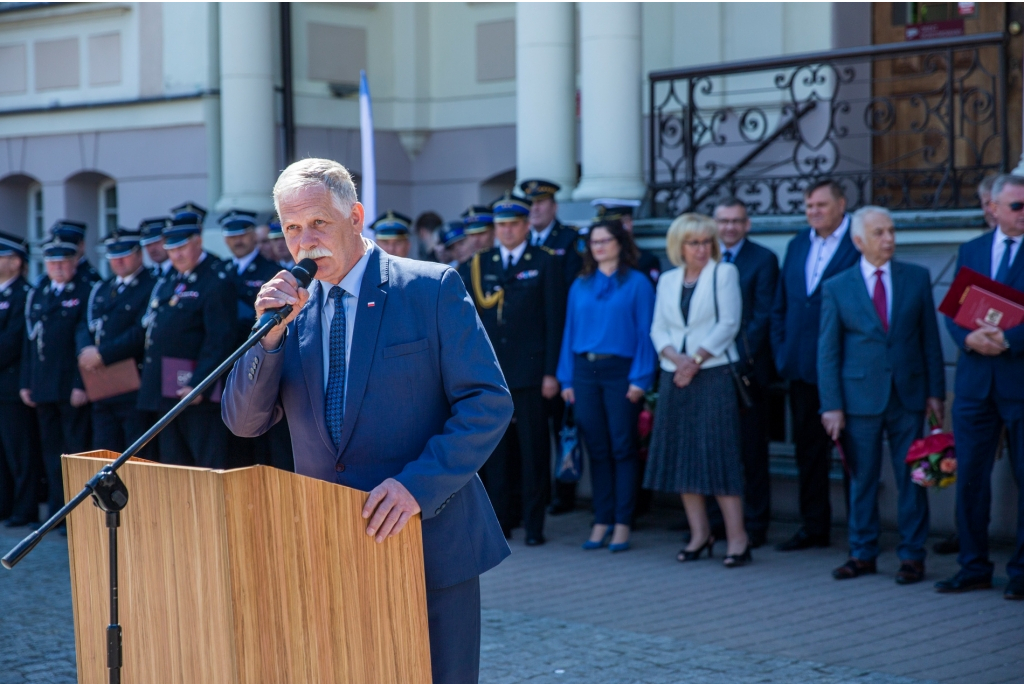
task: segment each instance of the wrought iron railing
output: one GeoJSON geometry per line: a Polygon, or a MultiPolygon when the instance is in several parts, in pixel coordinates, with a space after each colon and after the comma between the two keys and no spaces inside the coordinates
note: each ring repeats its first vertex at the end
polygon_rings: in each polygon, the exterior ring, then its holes
{"type": "Polygon", "coordinates": [[[1015,79],[1017,69],[1008,71],[1005,35],[988,34],[845,49],[651,73],[648,164],[649,204],[652,216],[671,216],[686,211],[709,212],[717,199],[727,194],[743,198],[752,214],[792,214],[802,209],[802,190],[811,180],[827,176],[838,180],[845,187],[850,208],[870,203],[897,209],[947,209],[976,207],[975,187],[986,174],[1005,171],[1010,164],[1006,90],[1008,74],[1015,79]]]}

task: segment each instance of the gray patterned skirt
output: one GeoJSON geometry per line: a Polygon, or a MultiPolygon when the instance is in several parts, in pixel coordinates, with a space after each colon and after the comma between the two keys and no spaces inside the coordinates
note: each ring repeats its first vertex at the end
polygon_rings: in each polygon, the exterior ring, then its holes
{"type": "Polygon", "coordinates": [[[724,496],[733,495],[742,496],[744,487],[740,438],[738,397],[729,368],[724,365],[699,371],[688,387],[678,388],[673,382],[673,373],[661,370],[659,392],[643,486],[649,489],[665,492],[724,496]]]}

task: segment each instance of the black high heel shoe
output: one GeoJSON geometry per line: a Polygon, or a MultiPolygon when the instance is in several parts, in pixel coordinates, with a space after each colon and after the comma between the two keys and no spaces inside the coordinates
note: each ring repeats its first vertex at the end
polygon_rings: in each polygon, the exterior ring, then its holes
{"type": "Polygon", "coordinates": [[[743,553],[738,555],[727,555],[723,561],[723,565],[727,568],[735,568],[752,563],[751,545],[748,543],[743,553]]]}
{"type": "Polygon", "coordinates": [[[709,559],[713,557],[713,546],[715,542],[714,536],[709,535],[704,544],[699,548],[695,550],[689,551],[684,548],[677,554],[677,561],[682,562],[696,561],[700,558],[705,549],[707,550],[707,555],[709,559]]]}

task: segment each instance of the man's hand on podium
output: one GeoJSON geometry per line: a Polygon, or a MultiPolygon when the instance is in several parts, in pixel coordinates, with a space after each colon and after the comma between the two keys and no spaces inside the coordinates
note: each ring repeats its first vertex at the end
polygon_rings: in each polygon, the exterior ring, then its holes
{"type": "Polygon", "coordinates": [[[363,519],[370,519],[366,531],[368,535],[375,536],[376,542],[381,543],[388,537],[398,534],[412,516],[420,512],[421,508],[415,499],[399,481],[390,477],[371,491],[362,511],[363,519]]]}

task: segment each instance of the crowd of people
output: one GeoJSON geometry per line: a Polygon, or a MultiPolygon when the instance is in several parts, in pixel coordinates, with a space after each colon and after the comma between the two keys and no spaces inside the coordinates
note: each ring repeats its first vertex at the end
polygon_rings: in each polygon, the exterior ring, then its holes
{"type": "MultiPolygon", "coordinates": [[[[532,178],[490,205],[471,206],[454,222],[428,211],[415,220],[388,209],[371,226],[380,249],[394,256],[439,261],[458,270],[490,340],[514,403],[514,419],[480,473],[506,538],[521,526],[527,546],[543,545],[545,517],[576,509],[576,484],[552,478],[552,452],[564,423],[574,422],[587,449],[594,521],[582,549],[626,552],[643,490],[680,496],[691,534],[676,560],[696,563],[725,537],[725,568],[745,566],[765,542],[771,516],[767,390],[781,379],[788,388],[799,483],[800,529],[775,549],[786,552],[831,545],[830,474],[834,446],[844,454],[850,559],[831,573],[839,581],[875,572],[879,548],[878,482],[886,437],[897,483],[899,584],[923,581],[929,521],[927,492],[912,482],[904,457],[926,424],[945,421],[945,377],[931,284],[926,269],[895,259],[895,224],[887,209],[869,205],[849,214],[841,185],[825,178],[804,190],[807,226],[790,241],[781,268],[775,254],[749,237],[751,225],[744,202],[732,197],[720,199],[711,217],[690,212],[673,220],[666,237],[667,272],[655,255],[638,248],[632,232],[636,200],[596,199],[594,220],[583,230],[558,220],[557,183],[532,178]],[[645,405],[655,413],[649,444],[642,460],[637,419],[645,405]]],[[[60,220],[42,249],[47,273],[34,285],[27,282],[28,245],[13,235],[0,233],[0,515],[9,527],[34,524],[42,492],[52,511],[64,501],[59,455],[93,449],[123,451],[244,340],[254,321],[254,302],[261,286],[293,262],[280,225],[239,208],[217,219],[232,258],[221,260],[203,249],[204,209],[189,202],[132,230],[119,229],[102,241],[111,276],[104,281],[84,256],[86,225],[60,220]],[[107,377],[120,363],[137,371],[137,389],[90,402],[89,379],[107,377]]],[[[941,593],[992,586],[988,544],[991,470],[1004,425],[1018,485],[1024,482],[1024,332],[983,323],[972,331],[945,321],[960,351],[951,413],[959,460],[956,537],[945,545],[959,548],[960,573],[935,585],[941,593]]],[[[219,385],[204,393],[140,455],[166,463],[221,468],[260,464],[294,468],[286,420],[258,439],[232,436],[221,418],[219,385]]],[[[958,263],[1024,292],[1024,260],[1016,258],[1024,232],[1024,177],[985,179],[979,190],[990,231],[961,247],[958,263]]],[[[1016,547],[1008,567],[1007,598],[1024,599],[1024,499],[1020,498],[1016,547]]]]}

